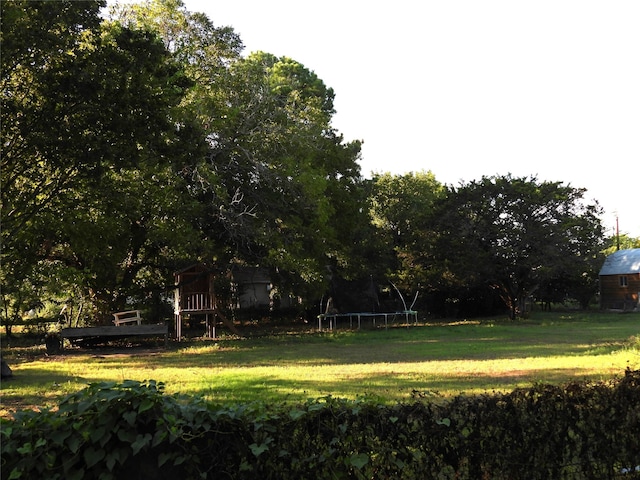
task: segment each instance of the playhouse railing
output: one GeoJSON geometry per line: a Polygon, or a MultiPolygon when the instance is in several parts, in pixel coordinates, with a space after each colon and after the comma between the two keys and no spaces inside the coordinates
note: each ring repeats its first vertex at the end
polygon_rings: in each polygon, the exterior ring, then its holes
{"type": "Polygon", "coordinates": [[[183,295],[182,302],[183,310],[207,310],[211,309],[212,305],[211,298],[208,293],[192,293],[183,295]]]}

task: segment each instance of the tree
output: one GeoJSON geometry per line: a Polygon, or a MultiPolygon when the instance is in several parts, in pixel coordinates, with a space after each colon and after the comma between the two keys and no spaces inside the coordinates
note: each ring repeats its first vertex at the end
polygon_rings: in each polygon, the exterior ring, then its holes
{"type": "MultiPolygon", "coordinates": [[[[123,302],[133,281],[146,267],[155,266],[177,244],[169,233],[187,225],[181,212],[190,210],[179,192],[187,190],[180,174],[184,158],[204,148],[203,136],[193,133],[193,126],[173,114],[190,83],[156,36],[147,30],[127,28],[115,22],[100,23],[99,10],[105,2],[7,2],[3,2],[3,44],[2,67],[3,110],[9,120],[2,123],[4,146],[2,161],[3,302],[16,306],[11,318],[15,318],[26,305],[15,305],[20,288],[34,278],[43,261],[64,279],[63,269],[81,272],[85,288],[92,293],[97,310],[106,311],[123,302]]],[[[182,230],[187,237],[193,232],[182,230]]]]}
{"type": "Polygon", "coordinates": [[[630,236],[626,234],[616,234],[606,239],[606,247],[603,253],[606,256],[614,253],[615,251],[623,249],[631,249],[640,248],[640,237],[636,238],[630,236]]]}
{"type": "Polygon", "coordinates": [[[404,175],[378,174],[373,176],[369,195],[371,220],[376,229],[375,238],[380,242],[382,247],[388,249],[379,252],[379,258],[387,261],[379,262],[387,267],[386,275],[407,292],[414,292],[421,286],[425,286],[430,282],[425,275],[431,262],[432,236],[430,229],[430,220],[436,200],[442,197],[445,191],[444,186],[438,182],[432,172],[412,172],[404,175]]]}
{"type": "Polygon", "coordinates": [[[78,92],[75,85],[70,85],[68,71],[72,56],[82,53],[78,32],[90,32],[98,28],[97,12],[102,2],[44,2],[2,1],[2,37],[3,53],[0,58],[3,120],[1,127],[3,140],[1,182],[3,252],[7,252],[40,242],[24,241],[22,235],[36,216],[45,211],[54,211],[59,205],[58,199],[79,177],[90,177],[96,167],[90,154],[77,155],[80,145],[74,145],[80,138],[73,138],[70,142],[60,138],[59,132],[68,127],[68,118],[79,113],[73,98],[86,92],[78,92]],[[72,156],[69,150],[76,150],[72,156]]]}
{"type": "Polygon", "coordinates": [[[303,286],[321,284],[326,259],[345,257],[344,223],[363,213],[353,194],[360,193],[359,142],[346,143],[331,126],[334,92],[299,62],[262,53],[242,59],[240,38],[229,27],[217,28],[204,15],[187,12],[180,0],[160,0],[114,9],[111,19],[100,23],[98,12],[105,2],[3,2],[3,23],[3,105],[15,121],[3,123],[3,137],[8,139],[2,161],[3,293],[17,315],[45,290],[61,290],[41,282],[51,277],[83,285],[82,297],[90,297],[98,314],[122,307],[127,299],[140,299],[168,284],[170,269],[185,261],[216,259],[273,266],[303,286]],[[20,295],[10,287],[27,288],[29,295],[20,295]],[[42,62],[28,60],[34,51],[42,62]]]}
{"type": "Polygon", "coordinates": [[[438,231],[437,250],[441,256],[437,266],[442,277],[448,279],[449,288],[466,288],[482,286],[495,289],[509,309],[511,318],[515,318],[522,311],[525,300],[546,281],[564,277],[578,279],[584,276],[593,279],[593,262],[601,250],[602,227],[598,216],[601,210],[596,202],[584,203],[585,190],[565,185],[560,182],[539,182],[536,177],[516,178],[508,176],[483,177],[480,181],[473,181],[458,188],[450,187],[445,199],[437,205],[435,217],[438,231]]]}
{"type": "Polygon", "coordinates": [[[211,220],[229,235],[228,242],[236,247],[234,254],[251,263],[265,263],[292,274],[304,284],[318,284],[323,282],[325,264],[331,255],[338,256],[343,246],[336,226],[346,217],[352,216],[360,207],[349,194],[357,190],[360,181],[359,158],[360,142],[344,143],[342,137],[331,126],[334,93],[313,72],[291,59],[258,52],[230,66],[230,88],[226,97],[228,109],[223,122],[218,123],[219,130],[213,133],[212,152],[209,170],[223,187],[214,192],[220,199],[215,203],[223,206],[211,220]]]}
{"type": "Polygon", "coordinates": [[[68,96],[70,88],[60,91],[73,53],[80,53],[80,32],[94,32],[99,26],[98,11],[104,2],[49,2],[5,1],[0,4],[2,21],[2,54],[0,58],[3,121],[1,127],[3,142],[0,164],[0,185],[2,237],[1,269],[2,293],[2,319],[9,334],[11,324],[19,320],[23,312],[41,303],[42,280],[35,270],[41,249],[47,238],[43,228],[42,216],[56,217],[61,208],[60,198],[80,177],[89,178],[93,170],[89,154],[70,156],[69,149],[79,150],[72,142],[61,142],[56,130],[65,129],[67,117],[78,112],[68,96]],[[62,109],[62,115],[52,115],[62,109]]]}
{"type": "Polygon", "coordinates": [[[346,256],[343,239],[348,231],[343,224],[361,214],[359,155],[360,142],[345,143],[342,136],[331,127],[334,93],[316,74],[295,60],[260,52],[242,58],[239,54],[243,44],[230,27],[217,27],[204,15],[187,11],[180,0],[154,0],[138,5],[120,7],[114,12],[122,21],[149,26],[159,34],[196,85],[182,103],[182,114],[195,118],[205,131],[210,150],[207,158],[195,159],[188,167],[191,178],[190,190],[194,198],[207,207],[199,226],[219,245],[215,255],[219,262],[241,262],[273,267],[296,278],[298,285],[323,282],[323,264],[330,260],[343,261],[346,256]]]}

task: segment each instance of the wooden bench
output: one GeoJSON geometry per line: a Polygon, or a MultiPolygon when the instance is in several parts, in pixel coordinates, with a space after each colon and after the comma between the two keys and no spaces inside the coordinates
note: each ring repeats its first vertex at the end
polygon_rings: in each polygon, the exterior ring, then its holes
{"type": "Polygon", "coordinates": [[[117,312],[113,314],[114,318],[113,323],[117,326],[132,324],[141,325],[142,318],[140,310],[131,310],[129,311],[117,312]]]}

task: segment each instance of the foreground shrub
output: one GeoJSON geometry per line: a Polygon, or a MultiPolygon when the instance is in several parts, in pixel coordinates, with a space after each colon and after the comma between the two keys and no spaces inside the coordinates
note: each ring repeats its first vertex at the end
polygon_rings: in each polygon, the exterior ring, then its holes
{"type": "Polygon", "coordinates": [[[388,406],[368,401],[347,401],[329,397],[294,406],[253,404],[219,407],[197,399],[163,395],[162,384],[154,382],[96,383],[64,400],[57,411],[21,412],[2,424],[2,478],[81,479],[195,479],[203,478],[274,479],[406,478],[507,479],[521,478],[534,479],[631,478],[640,462],[640,371],[627,371],[622,378],[600,383],[575,382],[561,387],[542,384],[504,394],[461,396],[442,403],[418,402],[388,406]]]}

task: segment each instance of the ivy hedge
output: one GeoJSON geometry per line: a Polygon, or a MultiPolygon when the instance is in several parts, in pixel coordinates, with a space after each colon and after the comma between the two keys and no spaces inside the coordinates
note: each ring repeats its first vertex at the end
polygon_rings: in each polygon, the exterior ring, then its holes
{"type": "Polygon", "coordinates": [[[541,384],[507,393],[456,397],[447,401],[417,401],[389,406],[366,400],[350,401],[328,397],[297,405],[248,404],[228,406],[211,405],[201,399],[163,395],[163,385],[154,381],[94,384],[64,399],[55,411],[23,411],[1,424],[1,479],[225,479],[385,479],[587,479],[632,478],[640,477],[640,371],[627,370],[623,376],[607,382],[576,382],[561,386],[541,384]]]}

